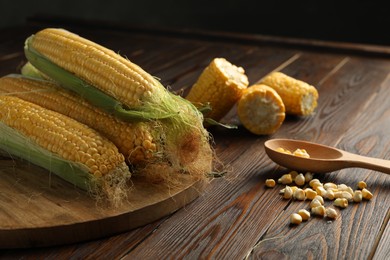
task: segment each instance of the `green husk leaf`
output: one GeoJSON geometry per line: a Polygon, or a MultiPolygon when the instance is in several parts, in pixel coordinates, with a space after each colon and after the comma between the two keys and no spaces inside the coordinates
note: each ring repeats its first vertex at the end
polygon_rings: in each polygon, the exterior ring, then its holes
{"type": "Polygon", "coordinates": [[[175,116],[175,113],[171,113],[166,111],[159,111],[137,110],[127,108],[122,103],[93,86],[52,62],[29,45],[33,36],[31,36],[26,40],[24,49],[26,57],[31,64],[40,71],[59,83],[65,88],[76,93],[83,98],[95,106],[100,108],[109,113],[114,115],[123,120],[131,121],[169,118],[175,116]]]}
{"type": "Polygon", "coordinates": [[[87,167],[81,164],[65,160],[36,144],[28,138],[12,128],[1,122],[0,123],[0,149],[6,152],[7,154],[21,158],[41,167],[55,174],[61,178],[84,190],[89,190],[91,187],[91,175],[88,171],[87,167]]]}

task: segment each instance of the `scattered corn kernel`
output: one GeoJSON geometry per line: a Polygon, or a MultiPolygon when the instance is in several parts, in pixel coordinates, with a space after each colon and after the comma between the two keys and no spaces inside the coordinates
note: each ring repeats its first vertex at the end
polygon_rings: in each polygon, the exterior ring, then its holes
{"type": "Polygon", "coordinates": [[[304,149],[297,149],[292,153],[294,156],[306,158],[310,158],[310,156],[306,150],[304,149]]]}
{"type": "Polygon", "coordinates": [[[325,216],[328,218],[332,219],[336,219],[338,215],[337,211],[333,208],[326,208],[325,212],[325,216]]]}
{"type": "Polygon", "coordinates": [[[310,203],[310,207],[311,209],[317,207],[322,206],[321,202],[317,199],[313,199],[310,203]]]}
{"type": "Polygon", "coordinates": [[[315,190],[319,196],[324,197],[326,197],[327,193],[326,189],[322,186],[319,186],[315,188],[315,190]]]}
{"type": "Polygon", "coordinates": [[[290,215],[290,223],[293,224],[297,225],[301,223],[302,222],[302,218],[301,215],[298,214],[298,213],[294,213],[290,215]]]}
{"type": "Polygon", "coordinates": [[[362,190],[362,189],[367,188],[367,186],[366,182],[362,181],[359,181],[357,185],[358,188],[362,190]]]}
{"type": "Polygon", "coordinates": [[[368,190],[365,188],[363,189],[362,190],[362,197],[367,200],[369,200],[373,198],[373,194],[368,190]]]}
{"type": "Polygon", "coordinates": [[[331,188],[330,190],[327,190],[325,198],[329,200],[334,200],[335,198],[334,192],[331,188]]]}
{"type": "Polygon", "coordinates": [[[293,192],[290,186],[286,186],[284,190],[283,197],[285,199],[291,199],[293,195],[293,192]]]}
{"type": "Polygon", "coordinates": [[[305,178],[303,174],[301,173],[297,175],[294,180],[296,185],[301,186],[303,186],[305,183],[305,178]]]}
{"type": "Polygon", "coordinates": [[[323,185],[324,189],[328,190],[329,189],[337,189],[337,184],[330,182],[328,182],[323,185]]]}
{"type": "Polygon", "coordinates": [[[314,197],[314,200],[318,200],[323,206],[324,204],[324,200],[322,196],[317,195],[317,196],[314,197]]]}
{"type": "Polygon", "coordinates": [[[300,209],[298,212],[298,213],[302,218],[303,221],[307,221],[310,217],[311,216],[309,211],[305,209],[300,209]]]}
{"type": "Polygon", "coordinates": [[[312,200],[316,197],[314,196],[317,196],[317,192],[310,188],[307,188],[303,191],[305,191],[306,198],[310,200],[312,200]]]}
{"type": "Polygon", "coordinates": [[[293,198],[297,200],[301,200],[302,201],[306,199],[305,193],[304,190],[303,190],[299,188],[295,190],[293,194],[293,198]]]}
{"type": "Polygon", "coordinates": [[[353,195],[352,195],[347,191],[336,191],[338,192],[334,192],[334,198],[343,198],[348,200],[349,201],[353,201],[353,195]]]}
{"type": "Polygon", "coordinates": [[[313,188],[314,189],[319,186],[322,186],[322,183],[317,179],[313,179],[309,182],[309,186],[313,188]]]}
{"type": "Polygon", "coordinates": [[[295,179],[298,175],[298,172],[296,171],[290,171],[289,173],[291,176],[294,181],[295,179]]]}
{"type": "Polygon", "coordinates": [[[291,184],[293,182],[291,174],[285,174],[281,176],[282,177],[278,179],[278,183],[285,184],[291,184]]]}
{"type": "Polygon", "coordinates": [[[344,198],[336,198],[334,201],[333,205],[341,208],[346,208],[348,205],[348,200],[344,198]]]}
{"type": "Polygon", "coordinates": [[[313,180],[313,174],[310,172],[306,172],[305,175],[305,182],[311,182],[309,181],[313,180]]]}
{"type": "Polygon", "coordinates": [[[356,202],[361,202],[363,198],[362,191],[358,190],[357,189],[354,193],[353,197],[353,201],[356,202]]]}
{"type": "Polygon", "coordinates": [[[322,205],[320,206],[319,206],[311,208],[311,211],[313,215],[322,216],[322,217],[325,216],[325,211],[326,211],[324,206],[322,205]]]}
{"type": "Polygon", "coordinates": [[[276,183],[274,179],[267,179],[265,182],[266,187],[272,188],[275,187],[276,183]]]}

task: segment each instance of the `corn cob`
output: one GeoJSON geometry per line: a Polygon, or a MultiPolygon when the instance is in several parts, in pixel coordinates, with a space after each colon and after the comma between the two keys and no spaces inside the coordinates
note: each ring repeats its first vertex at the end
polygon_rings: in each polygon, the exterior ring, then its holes
{"type": "Polygon", "coordinates": [[[125,156],[127,162],[131,164],[143,164],[150,160],[155,156],[159,156],[158,152],[158,148],[153,136],[158,134],[153,131],[153,123],[139,122],[132,123],[122,121],[93,106],[84,100],[69,92],[61,89],[53,82],[25,77],[16,74],[0,77],[0,92],[7,93],[25,100],[70,117],[93,128],[97,131],[101,133],[116,145],[121,153],[125,156]]]}
{"type": "Polygon", "coordinates": [[[314,111],[317,106],[318,93],[315,87],[306,83],[302,81],[289,76],[280,72],[273,72],[262,79],[260,83],[267,85],[276,90],[282,99],[286,109],[286,113],[289,114],[303,116],[310,115],[314,111]]]}
{"type": "Polygon", "coordinates": [[[27,39],[25,45],[25,53],[28,60],[41,72],[57,82],[63,87],[75,92],[92,104],[119,118],[129,121],[148,121],[155,120],[157,125],[156,129],[163,138],[160,143],[164,150],[164,155],[175,171],[186,172],[198,178],[202,178],[207,174],[212,171],[213,153],[210,145],[208,132],[203,128],[203,117],[196,107],[186,100],[170,92],[162,86],[160,82],[136,65],[113,52],[99,45],[63,29],[53,29],[49,28],[38,32],[27,39]]]}
{"type": "Polygon", "coordinates": [[[0,126],[1,132],[0,147],[11,155],[15,155],[47,169],[80,188],[93,192],[97,196],[105,195],[113,205],[118,206],[126,194],[125,185],[131,175],[122,155],[113,144],[90,128],[68,117],[15,97],[1,95],[0,100],[0,126]]]}
{"type": "Polygon", "coordinates": [[[196,82],[192,87],[186,98],[198,107],[206,106],[208,103],[211,107],[211,111],[204,116],[218,121],[227,114],[240,97],[243,89],[245,89],[248,85],[248,79],[243,68],[235,66],[225,59],[223,58],[214,58],[211,62],[203,71],[196,82]]]}
{"type": "Polygon", "coordinates": [[[285,118],[285,108],[281,98],[275,90],[263,84],[256,84],[245,89],[242,96],[238,102],[237,113],[242,124],[251,132],[258,135],[265,135],[274,133],[281,125],[285,118]]]}

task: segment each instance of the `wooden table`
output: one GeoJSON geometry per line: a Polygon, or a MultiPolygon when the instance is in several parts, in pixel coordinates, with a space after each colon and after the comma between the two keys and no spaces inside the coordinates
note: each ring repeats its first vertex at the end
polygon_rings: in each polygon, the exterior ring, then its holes
{"type": "MultiPolygon", "coordinates": [[[[301,208],[308,208],[308,202],[284,200],[278,193],[282,186],[271,189],[265,188],[264,181],[268,178],[277,178],[287,171],[273,163],[266,155],[262,144],[270,138],[291,138],[313,141],[369,156],[390,159],[390,48],[352,44],[326,43],[307,40],[289,39],[251,35],[235,35],[219,33],[177,31],[104,26],[99,29],[89,24],[52,24],[40,23],[21,28],[1,30],[0,49],[0,75],[15,72],[24,60],[22,48],[24,39],[42,27],[59,26],[67,28],[123,54],[152,74],[160,78],[164,84],[175,90],[188,89],[211,60],[216,57],[223,57],[245,69],[251,83],[254,83],[271,71],[276,69],[316,86],[320,95],[318,107],[314,115],[303,118],[288,116],[279,131],[271,136],[255,136],[241,127],[236,130],[229,130],[217,127],[210,130],[214,138],[217,155],[230,171],[224,177],[213,180],[199,198],[173,214],[135,230],[94,241],[46,248],[0,250],[0,258],[64,258],[139,259],[196,258],[237,259],[250,258],[279,259],[390,259],[390,177],[382,173],[361,169],[348,169],[315,176],[323,182],[344,183],[354,187],[359,180],[365,180],[375,197],[370,201],[351,205],[340,212],[340,216],[334,221],[314,217],[298,226],[290,226],[289,215],[301,208]]],[[[223,121],[231,123],[239,123],[233,109],[223,121]]]]}

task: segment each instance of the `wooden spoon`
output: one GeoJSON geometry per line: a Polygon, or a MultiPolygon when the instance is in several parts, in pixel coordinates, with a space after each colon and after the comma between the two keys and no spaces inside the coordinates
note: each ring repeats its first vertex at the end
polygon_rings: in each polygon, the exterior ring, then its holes
{"type": "Polygon", "coordinates": [[[368,157],[355,154],[331,147],[305,141],[286,139],[272,139],[265,142],[264,144],[267,155],[276,163],[289,169],[304,172],[322,173],[334,171],[346,168],[356,167],[374,170],[390,174],[390,161],[386,160],[368,157]],[[298,149],[305,149],[310,156],[310,158],[305,158],[283,153],[276,150],[280,147],[286,149],[292,152],[298,149]]]}

